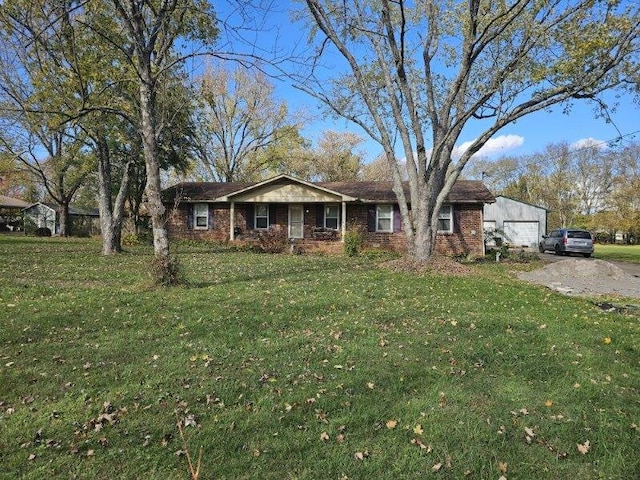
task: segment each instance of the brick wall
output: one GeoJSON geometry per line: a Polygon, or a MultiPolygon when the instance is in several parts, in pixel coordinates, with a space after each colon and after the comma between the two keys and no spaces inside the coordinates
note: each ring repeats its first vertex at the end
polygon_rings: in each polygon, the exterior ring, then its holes
{"type": "Polygon", "coordinates": [[[448,255],[455,255],[468,253],[480,256],[484,255],[484,242],[482,218],[483,204],[461,204],[456,206],[456,215],[459,227],[459,233],[443,234],[438,235],[436,241],[436,252],[448,255]]]}
{"type": "Polygon", "coordinates": [[[197,229],[189,228],[189,223],[188,219],[191,214],[192,204],[182,203],[168,211],[166,225],[170,238],[181,239],[190,239],[214,241],[228,241],[230,228],[229,217],[230,206],[228,204],[216,203],[209,204],[209,218],[210,220],[208,229],[197,229]]]}
{"type": "MultiPolygon", "coordinates": [[[[484,255],[482,215],[483,206],[479,204],[463,204],[456,206],[454,216],[458,226],[455,233],[438,235],[436,242],[436,252],[451,255],[470,253],[476,255],[484,255]]],[[[210,212],[213,212],[213,223],[208,230],[188,229],[188,219],[192,205],[184,203],[168,213],[167,229],[171,238],[196,239],[215,241],[228,241],[230,228],[229,214],[231,207],[227,204],[209,204],[210,212]]],[[[347,206],[347,226],[360,225],[365,236],[365,247],[406,251],[406,238],[403,231],[392,233],[367,232],[369,206],[365,204],[353,204],[347,206]]],[[[304,205],[305,214],[304,241],[307,247],[313,246],[312,231],[316,224],[316,205],[304,205]]],[[[250,237],[252,232],[247,232],[246,209],[240,204],[235,210],[235,226],[241,230],[245,236],[250,237]]],[[[277,204],[275,211],[275,223],[286,230],[288,222],[288,206],[284,204],[277,204]]],[[[330,247],[337,250],[338,246],[330,247]]]]}

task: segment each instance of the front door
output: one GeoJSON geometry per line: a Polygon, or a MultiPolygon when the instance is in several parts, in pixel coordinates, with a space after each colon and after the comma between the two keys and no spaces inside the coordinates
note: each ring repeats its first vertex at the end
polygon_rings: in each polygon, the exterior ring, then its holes
{"type": "Polygon", "coordinates": [[[304,216],[304,211],[302,205],[289,205],[289,215],[288,234],[289,238],[303,238],[304,216]]]}

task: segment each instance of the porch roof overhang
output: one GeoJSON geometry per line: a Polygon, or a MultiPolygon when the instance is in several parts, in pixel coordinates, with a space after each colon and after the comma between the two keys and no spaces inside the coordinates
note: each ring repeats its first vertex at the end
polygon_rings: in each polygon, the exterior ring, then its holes
{"type": "Polygon", "coordinates": [[[322,186],[283,174],[237,190],[219,198],[218,201],[245,203],[313,203],[338,202],[355,202],[357,198],[322,186]]]}

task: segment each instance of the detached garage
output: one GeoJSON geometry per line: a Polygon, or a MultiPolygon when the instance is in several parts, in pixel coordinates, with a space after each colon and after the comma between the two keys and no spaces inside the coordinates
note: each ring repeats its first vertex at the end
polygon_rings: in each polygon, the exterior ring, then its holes
{"type": "Polygon", "coordinates": [[[496,203],[484,205],[484,227],[485,231],[497,230],[503,232],[504,242],[512,246],[536,248],[541,238],[546,232],[547,209],[522,202],[503,196],[496,196],[496,203]]]}

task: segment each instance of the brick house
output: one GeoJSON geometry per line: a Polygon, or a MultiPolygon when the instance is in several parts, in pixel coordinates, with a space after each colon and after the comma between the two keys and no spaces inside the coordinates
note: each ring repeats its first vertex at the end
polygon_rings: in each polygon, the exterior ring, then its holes
{"type": "MultiPolygon", "coordinates": [[[[303,250],[341,248],[341,241],[347,229],[356,226],[364,232],[366,246],[400,250],[406,249],[406,239],[396,198],[389,182],[309,182],[286,175],[279,176],[257,183],[227,183],[193,182],[177,184],[163,191],[163,201],[168,211],[167,227],[170,238],[250,242],[262,232],[272,229],[279,229],[286,234],[290,242],[299,245],[303,250]]],[[[455,184],[441,210],[436,250],[445,254],[484,254],[483,223],[483,208],[485,203],[493,203],[495,199],[482,182],[461,180],[455,184]]]]}

